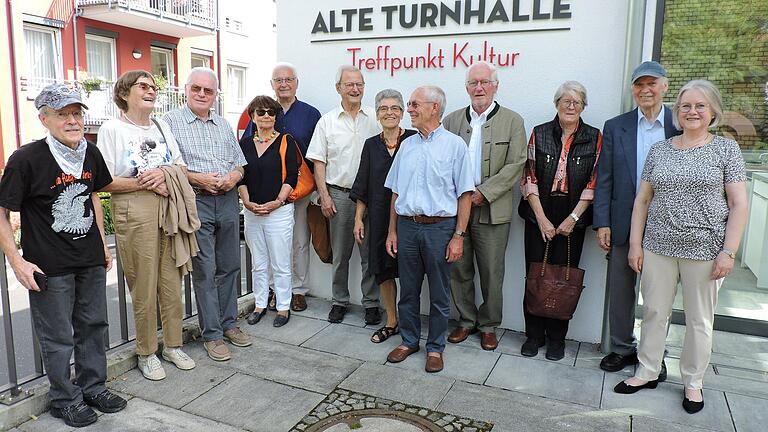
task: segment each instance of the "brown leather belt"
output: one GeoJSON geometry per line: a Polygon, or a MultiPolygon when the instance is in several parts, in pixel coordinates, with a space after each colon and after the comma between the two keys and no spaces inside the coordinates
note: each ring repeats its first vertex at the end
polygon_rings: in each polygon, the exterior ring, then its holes
{"type": "Polygon", "coordinates": [[[416,215],[414,216],[401,216],[416,223],[421,224],[432,224],[440,222],[449,219],[453,219],[450,217],[428,216],[422,215],[416,215]]]}
{"type": "Polygon", "coordinates": [[[350,188],[346,188],[332,184],[327,184],[328,187],[339,190],[346,193],[348,193],[352,190],[350,188]]]}

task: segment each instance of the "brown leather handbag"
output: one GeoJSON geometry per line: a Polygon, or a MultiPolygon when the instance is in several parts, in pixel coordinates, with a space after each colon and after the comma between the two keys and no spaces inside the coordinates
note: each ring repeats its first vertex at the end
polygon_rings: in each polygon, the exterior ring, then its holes
{"type": "Polygon", "coordinates": [[[526,284],[524,304],[527,312],[535,316],[565,320],[570,320],[575,312],[583,287],[584,270],[579,268],[570,266],[570,251],[571,245],[570,236],[568,239],[567,266],[547,264],[549,240],[546,245],[543,262],[531,262],[526,280],[526,284]]]}

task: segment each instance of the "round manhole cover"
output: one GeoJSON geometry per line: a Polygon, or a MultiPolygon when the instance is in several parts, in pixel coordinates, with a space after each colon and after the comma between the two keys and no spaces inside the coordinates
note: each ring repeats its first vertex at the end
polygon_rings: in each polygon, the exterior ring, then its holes
{"type": "Polygon", "coordinates": [[[375,409],[365,409],[352,412],[340,413],[326,418],[308,427],[305,432],[347,432],[351,430],[363,432],[388,432],[392,431],[405,432],[436,432],[444,430],[427,419],[408,413],[389,410],[375,409]]]}
{"type": "Polygon", "coordinates": [[[376,431],[421,432],[424,430],[420,428],[396,418],[370,417],[358,418],[353,430],[348,423],[338,423],[325,429],[325,432],[348,432],[352,430],[369,432],[376,431]]]}

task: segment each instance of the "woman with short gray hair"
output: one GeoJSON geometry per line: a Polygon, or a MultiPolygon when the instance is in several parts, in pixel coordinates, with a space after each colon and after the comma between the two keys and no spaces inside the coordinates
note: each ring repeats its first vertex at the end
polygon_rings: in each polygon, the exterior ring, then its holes
{"type": "Polygon", "coordinates": [[[745,164],[737,141],[712,134],[709,130],[722,118],[722,99],[716,87],[709,81],[694,79],[680,89],[673,109],[675,125],[682,129],[682,135],[654,143],[647,156],[633,210],[629,243],[629,266],[641,275],[641,290],[644,310],[637,356],[639,365],[633,377],[618,383],[613,390],[618,393],[631,394],[645,388],[657,388],[664,352],[667,327],[679,281],[683,293],[686,327],[685,338],[680,359],[680,370],[684,388],[683,409],[692,415],[704,407],[702,385],[711,354],[714,313],[719,289],[724,279],[732,270],[747,217],[747,200],[745,164]]]}
{"type": "Polygon", "coordinates": [[[379,92],[375,98],[377,118],[383,129],[381,133],[366,140],[362,152],[358,173],[350,193],[350,198],[357,203],[354,228],[354,235],[357,242],[362,245],[364,236],[368,234],[369,258],[369,269],[380,286],[382,302],[386,311],[387,323],[375,332],[371,338],[373,343],[380,343],[399,332],[396,303],[397,287],[394,279],[398,277],[397,261],[386,253],[385,244],[389,226],[391,191],[383,186],[392,163],[402,141],[416,132],[412,130],[404,130],[399,126],[403,116],[405,106],[401,93],[392,89],[386,89],[379,92]],[[365,234],[364,221],[366,210],[369,223],[369,232],[365,234]]]}

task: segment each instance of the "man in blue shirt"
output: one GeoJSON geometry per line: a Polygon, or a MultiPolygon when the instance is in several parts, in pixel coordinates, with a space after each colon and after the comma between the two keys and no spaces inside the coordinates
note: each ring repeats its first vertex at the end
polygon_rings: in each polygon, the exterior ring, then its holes
{"type": "MultiPolygon", "coordinates": [[[[282,107],[282,112],[278,113],[276,120],[275,128],[278,132],[291,134],[299,145],[303,156],[305,156],[316,125],[322,114],[314,107],[297,99],[296,94],[299,82],[295,66],[289,63],[279,63],[273,68],[271,83],[277,100],[282,107]]],[[[292,295],[291,308],[295,311],[303,311],[308,307],[305,299],[308,289],[304,286],[308,271],[309,263],[309,255],[310,233],[307,221],[307,210],[310,200],[309,196],[294,202],[294,221],[292,267],[292,295]]],[[[270,289],[270,296],[269,307],[274,311],[274,295],[270,289]]],[[[254,125],[252,120],[245,131],[245,135],[252,133],[254,125]]],[[[313,165],[311,161],[304,158],[309,167],[313,171],[313,165]]]]}
{"type": "Polygon", "coordinates": [[[399,310],[402,344],[389,353],[387,360],[393,363],[400,362],[419,350],[420,324],[420,298],[422,282],[426,273],[429,282],[430,304],[429,332],[426,345],[427,355],[425,368],[426,372],[437,372],[443,369],[443,353],[450,309],[450,266],[463,255],[463,242],[471,207],[471,195],[474,190],[474,177],[466,145],[462,138],[446,130],[440,123],[446,104],[445,94],[440,88],[433,86],[421,86],[414,91],[407,105],[412,124],[419,132],[403,141],[384,185],[393,191],[389,230],[386,246],[389,254],[397,258],[401,288],[399,310]]]}

